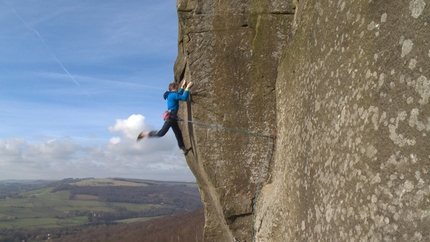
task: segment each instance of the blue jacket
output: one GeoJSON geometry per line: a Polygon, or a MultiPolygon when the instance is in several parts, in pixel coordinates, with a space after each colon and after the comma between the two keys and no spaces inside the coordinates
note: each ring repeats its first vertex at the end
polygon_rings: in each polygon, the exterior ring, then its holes
{"type": "Polygon", "coordinates": [[[167,110],[171,110],[172,112],[176,114],[178,112],[179,106],[179,101],[185,101],[187,100],[189,95],[189,91],[184,89],[180,88],[178,92],[170,91],[166,91],[163,96],[166,101],[167,99],[167,110]]]}

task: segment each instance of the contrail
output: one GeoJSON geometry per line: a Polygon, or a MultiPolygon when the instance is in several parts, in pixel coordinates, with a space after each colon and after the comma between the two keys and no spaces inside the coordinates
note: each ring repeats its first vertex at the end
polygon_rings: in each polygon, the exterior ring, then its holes
{"type": "MultiPolygon", "coordinates": [[[[82,88],[79,82],[77,82],[64,66],[58,59],[50,49],[44,40],[39,33],[39,32],[29,26],[23,18],[18,14],[14,8],[7,3],[3,1],[15,14],[22,22],[26,27],[37,35],[40,40],[44,45],[50,53],[54,59],[60,66],[69,77],[73,80],[75,84],[82,88]]],[[[89,96],[89,94],[83,89],[82,89],[85,93],[85,94],[89,96]]]]}

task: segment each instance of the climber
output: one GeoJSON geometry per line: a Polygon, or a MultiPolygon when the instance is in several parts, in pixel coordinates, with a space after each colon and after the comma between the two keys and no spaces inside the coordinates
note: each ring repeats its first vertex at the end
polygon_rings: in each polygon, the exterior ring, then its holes
{"type": "Polygon", "coordinates": [[[168,87],[168,91],[165,92],[163,96],[166,101],[167,99],[167,111],[163,115],[165,121],[163,127],[158,131],[143,131],[138,135],[137,140],[138,141],[145,137],[161,137],[165,135],[171,127],[176,137],[179,148],[182,150],[184,155],[187,155],[192,148],[186,148],[183,139],[182,133],[179,127],[178,122],[178,118],[177,113],[179,109],[179,101],[187,101],[189,94],[189,90],[193,85],[192,81],[187,84],[185,78],[181,83],[179,91],[178,88],[179,84],[175,83],[170,83],[168,87]]]}

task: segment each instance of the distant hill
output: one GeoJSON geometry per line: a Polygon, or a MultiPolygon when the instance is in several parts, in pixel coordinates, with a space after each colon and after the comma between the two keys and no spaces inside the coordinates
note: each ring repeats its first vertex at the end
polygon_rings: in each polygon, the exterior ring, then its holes
{"type": "Polygon", "coordinates": [[[39,189],[44,187],[53,183],[55,181],[49,180],[0,180],[0,199],[2,198],[11,197],[17,194],[28,191],[39,189]]]}
{"type": "MultiPolygon", "coordinates": [[[[155,181],[149,180],[127,179],[118,178],[98,179],[89,178],[85,179],[75,179],[69,178],[64,180],[32,183],[28,181],[16,181],[0,182],[1,192],[6,195],[0,199],[0,242],[7,241],[40,241],[40,238],[59,239],[65,236],[80,234],[109,227],[108,232],[120,225],[120,230],[137,228],[141,226],[148,226],[152,229],[158,222],[152,222],[147,225],[135,225],[147,220],[151,221],[160,219],[165,224],[174,223],[166,220],[178,218],[183,223],[189,220],[194,224],[191,228],[187,228],[188,224],[172,225],[171,231],[176,231],[175,228],[181,228],[176,234],[190,233],[189,229],[198,231],[204,226],[204,222],[193,222],[200,221],[198,212],[186,213],[191,211],[202,210],[202,204],[196,183],[155,181]]],[[[153,233],[146,230],[145,234],[149,235],[153,233]]]]}

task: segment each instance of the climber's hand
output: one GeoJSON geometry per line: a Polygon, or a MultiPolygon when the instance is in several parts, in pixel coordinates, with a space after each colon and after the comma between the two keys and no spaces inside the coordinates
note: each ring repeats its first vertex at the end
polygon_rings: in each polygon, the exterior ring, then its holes
{"type": "Polygon", "coordinates": [[[183,79],[181,85],[179,86],[183,89],[185,89],[187,83],[185,79],[183,79]]]}
{"type": "Polygon", "coordinates": [[[179,85],[183,90],[187,84],[187,81],[184,79],[186,78],[182,79],[181,83],[179,85]]]}
{"type": "Polygon", "coordinates": [[[193,82],[189,82],[186,88],[187,89],[191,88],[193,86],[193,82]]]}

